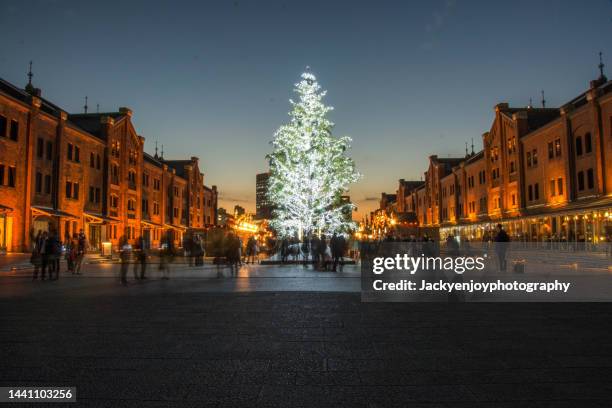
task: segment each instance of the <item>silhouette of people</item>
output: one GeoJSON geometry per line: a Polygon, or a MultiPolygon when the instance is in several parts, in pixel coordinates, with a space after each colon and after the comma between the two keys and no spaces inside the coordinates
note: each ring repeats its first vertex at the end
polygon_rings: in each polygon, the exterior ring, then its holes
{"type": "Polygon", "coordinates": [[[510,239],[507,233],[503,228],[502,224],[497,224],[497,233],[494,240],[495,242],[495,251],[497,255],[498,261],[499,271],[506,271],[506,254],[508,247],[510,239]]]}
{"type": "Polygon", "coordinates": [[[231,276],[237,275],[240,262],[241,253],[240,249],[241,243],[239,239],[235,234],[230,232],[227,237],[226,258],[230,267],[231,276]]]}
{"type": "Polygon", "coordinates": [[[87,244],[86,238],[82,228],[81,228],[77,237],[77,249],[75,263],[75,273],[79,275],[81,274],[82,263],[85,256],[87,244]]]}
{"type": "Polygon", "coordinates": [[[197,234],[194,238],[192,251],[193,250],[194,251],[195,265],[198,266],[202,266],[203,264],[204,250],[204,243],[202,238],[198,235],[197,234]]]}
{"type": "Polygon", "coordinates": [[[139,279],[142,280],[146,279],[146,273],[148,253],[145,239],[141,236],[136,239],[136,260],[133,270],[135,279],[139,279]]]}
{"type": "Polygon", "coordinates": [[[253,234],[252,236],[250,236],[247,242],[246,249],[246,263],[254,263],[257,258],[258,247],[257,246],[257,240],[253,234]]]}
{"type": "Polygon", "coordinates": [[[303,256],[303,266],[306,267],[308,263],[310,250],[310,238],[305,236],[301,245],[301,252],[303,256]]]}
{"type": "Polygon", "coordinates": [[[446,239],[446,248],[448,252],[451,257],[457,257],[459,254],[459,245],[457,241],[453,235],[449,234],[446,239]]]}
{"type": "MultiPolygon", "coordinates": [[[[40,241],[40,248],[39,253],[40,251],[41,267],[41,280],[46,280],[46,272],[49,267],[50,269],[50,256],[48,252],[47,253],[47,248],[48,232],[44,231],[41,236],[40,241]]],[[[49,270],[49,279],[51,279],[51,273],[49,270]]]]}
{"type": "Polygon", "coordinates": [[[160,253],[160,264],[159,268],[162,272],[162,278],[160,279],[167,280],[170,278],[170,264],[173,260],[174,254],[174,242],[172,232],[168,231],[165,235],[160,253]]]}
{"type": "Polygon", "coordinates": [[[32,280],[37,280],[38,276],[42,263],[42,254],[41,250],[44,245],[44,241],[43,234],[41,230],[39,230],[34,240],[31,257],[30,261],[34,267],[33,275],[32,280]]]}
{"type": "Polygon", "coordinates": [[[321,234],[321,237],[319,241],[319,246],[317,250],[319,259],[320,259],[320,265],[321,269],[326,270],[327,270],[327,261],[326,257],[327,253],[327,244],[325,235],[321,234]]]}
{"type": "Polygon", "coordinates": [[[60,272],[60,261],[62,250],[61,243],[58,239],[56,230],[52,230],[49,234],[46,240],[45,247],[45,252],[47,256],[47,260],[46,264],[49,269],[49,280],[58,280],[60,272]],[[52,276],[55,274],[55,277],[52,276]]]}
{"type": "Polygon", "coordinates": [[[317,269],[320,261],[320,256],[319,252],[320,240],[319,238],[315,233],[310,240],[310,250],[312,254],[312,260],[314,269],[317,269]]]}
{"type": "Polygon", "coordinates": [[[330,248],[333,260],[333,266],[332,271],[336,272],[338,264],[340,264],[340,271],[343,267],[343,259],[346,245],[346,241],[343,235],[337,235],[335,232],[330,240],[330,248]]]}
{"type": "Polygon", "coordinates": [[[129,266],[129,261],[131,257],[132,251],[132,247],[125,236],[122,236],[119,241],[121,266],[120,269],[120,281],[123,286],[127,286],[127,273],[129,266]]]}
{"type": "Polygon", "coordinates": [[[281,263],[285,263],[287,260],[289,253],[289,245],[290,247],[289,241],[287,237],[284,237],[281,242],[280,252],[281,254],[281,263]]]}
{"type": "Polygon", "coordinates": [[[188,263],[191,268],[194,264],[194,256],[193,239],[190,235],[186,234],[185,234],[183,238],[183,249],[188,259],[188,263]]]}
{"type": "Polygon", "coordinates": [[[78,249],[78,236],[75,232],[72,237],[72,238],[66,241],[66,258],[68,267],[68,271],[75,275],[76,269],[76,264],[78,249]]]}

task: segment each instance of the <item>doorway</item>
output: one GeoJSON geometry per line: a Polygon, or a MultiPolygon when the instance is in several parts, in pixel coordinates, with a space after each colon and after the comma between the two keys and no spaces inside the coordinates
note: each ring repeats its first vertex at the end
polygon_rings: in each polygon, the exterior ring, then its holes
{"type": "Polygon", "coordinates": [[[101,238],[101,226],[99,225],[93,224],[89,224],[88,230],[88,234],[89,248],[93,250],[100,250],[101,238]]]}

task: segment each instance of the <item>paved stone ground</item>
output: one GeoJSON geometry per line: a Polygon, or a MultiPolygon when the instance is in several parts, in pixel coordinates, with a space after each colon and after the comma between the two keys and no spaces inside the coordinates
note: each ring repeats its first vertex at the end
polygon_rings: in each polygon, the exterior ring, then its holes
{"type": "Polygon", "coordinates": [[[120,291],[96,290],[91,285],[69,286],[69,281],[29,283],[26,278],[0,278],[0,285],[39,285],[45,289],[21,296],[0,297],[0,385],[78,386],[78,403],[69,406],[106,407],[437,407],[610,407],[612,403],[612,304],[362,304],[358,293],[284,292],[217,293],[177,290],[190,280],[172,280],[158,290],[140,290],[135,285],[120,291]]]}

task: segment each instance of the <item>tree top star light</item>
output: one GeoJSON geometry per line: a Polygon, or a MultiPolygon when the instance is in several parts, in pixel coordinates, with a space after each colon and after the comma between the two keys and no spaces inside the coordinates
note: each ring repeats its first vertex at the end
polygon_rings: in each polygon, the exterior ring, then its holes
{"type": "Polygon", "coordinates": [[[307,69],[293,90],[300,96],[297,101],[290,100],[292,108],[289,123],[282,125],[275,133],[273,143],[273,152],[267,156],[270,162],[269,199],[274,209],[271,224],[280,236],[294,236],[303,237],[313,233],[347,233],[355,227],[351,219],[353,204],[342,201],[342,194],[348,191],[348,186],[360,178],[352,159],[346,155],[351,139],[347,137],[335,138],[332,134],[333,123],[326,116],[333,108],[324,104],[322,100],[327,92],[322,90],[315,76],[307,69]]]}

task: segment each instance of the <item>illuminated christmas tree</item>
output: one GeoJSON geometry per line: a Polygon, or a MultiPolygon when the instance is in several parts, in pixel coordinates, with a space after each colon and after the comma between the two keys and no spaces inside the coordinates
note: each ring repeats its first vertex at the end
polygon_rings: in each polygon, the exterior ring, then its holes
{"type": "Polygon", "coordinates": [[[301,81],[295,85],[295,92],[300,96],[298,101],[291,100],[290,122],[280,127],[276,132],[273,142],[273,152],[267,156],[270,162],[269,199],[274,209],[271,225],[282,236],[306,236],[311,233],[346,233],[355,228],[354,222],[347,220],[346,214],[352,212],[353,204],[342,202],[341,195],[347,191],[349,184],[358,180],[360,176],[356,171],[353,160],[346,155],[351,139],[347,137],[336,138],[331,135],[334,124],[325,116],[334,108],[325,105],[322,101],[327,92],[322,90],[313,74],[307,71],[301,75],[301,81]]]}

